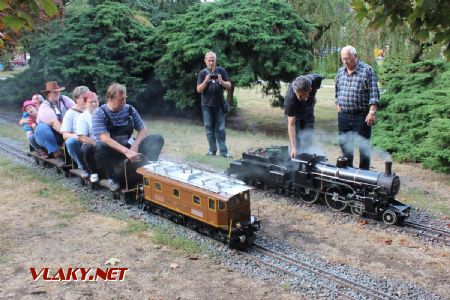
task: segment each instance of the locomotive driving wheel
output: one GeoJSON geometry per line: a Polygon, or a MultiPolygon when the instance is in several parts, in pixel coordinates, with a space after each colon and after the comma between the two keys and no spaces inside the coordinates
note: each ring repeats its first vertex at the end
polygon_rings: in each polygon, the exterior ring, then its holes
{"type": "Polygon", "coordinates": [[[317,199],[318,201],[320,195],[319,191],[314,190],[306,188],[299,190],[299,198],[303,201],[311,204],[317,202],[317,199]]]}
{"type": "Polygon", "coordinates": [[[329,207],[334,210],[338,211],[342,211],[346,209],[348,205],[348,202],[342,190],[339,186],[335,185],[332,185],[326,190],[325,197],[326,202],[329,207]]]}
{"type": "Polygon", "coordinates": [[[383,222],[389,225],[393,225],[397,223],[398,219],[397,214],[393,211],[389,209],[383,212],[382,218],[383,222]]]}

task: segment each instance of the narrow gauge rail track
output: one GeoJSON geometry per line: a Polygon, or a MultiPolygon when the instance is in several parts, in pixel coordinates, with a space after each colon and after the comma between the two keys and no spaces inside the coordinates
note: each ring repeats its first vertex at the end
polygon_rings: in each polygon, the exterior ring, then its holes
{"type": "Polygon", "coordinates": [[[422,235],[426,236],[432,239],[438,240],[443,243],[447,245],[450,245],[450,231],[445,230],[418,223],[413,222],[409,221],[404,221],[404,225],[419,230],[418,233],[422,235]]]}
{"type": "Polygon", "coordinates": [[[313,275],[309,278],[301,277],[303,279],[319,286],[332,292],[334,297],[340,296],[344,299],[359,299],[363,296],[369,299],[380,299],[398,300],[399,298],[360,283],[354,281],[303,261],[297,259],[255,243],[253,249],[246,255],[251,259],[294,277],[299,277],[298,270],[302,270],[313,275]],[[325,284],[314,281],[314,277],[319,277],[324,278],[332,284],[325,284]],[[353,291],[353,295],[349,292],[353,291]]]}
{"type": "Polygon", "coordinates": [[[19,159],[24,160],[30,163],[34,163],[35,162],[34,159],[29,156],[28,156],[27,152],[22,150],[7,143],[3,141],[0,141],[0,150],[1,150],[14,157],[19,159]]]}

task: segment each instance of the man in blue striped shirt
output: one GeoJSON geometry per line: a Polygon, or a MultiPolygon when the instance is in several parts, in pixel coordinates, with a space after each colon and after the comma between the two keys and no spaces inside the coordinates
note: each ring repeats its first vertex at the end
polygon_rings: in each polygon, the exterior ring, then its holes
{"type": "Polygon", "coordinates": [[[353,166],[354,141],[355,139],[360,153],[360,168],[368,170],[370,167],[370,147],[371,127],[374,123],[377,109],[379,104],[379,94],[376,75],[370,66],[359,60],[355,48],[351,46],[347,46],[341,49],[341,59],[344,65],[338,70],[336,78],[336,92],[335,96],[338,113],[338,124],[340,145],[344,156],[348,159],[349,166],[353,166]]]}
{"type": "Polygon", "coordinates": [[[102,105],[94,111],[92,119],[92,129],[94,138],[96,141],[96,157],[98,165],[106,172],[109,180],[109,186],[110,190],[115,191],[120,188],[119,175],[114,170],[114,166],[118,166],[124,159],[137,160],[139,152],[152,162],[157,160],[164,144],[164,140],[162,136],[157,134],[147,136],[147,130],[142,119],[136,110],[130,105],[126,103],[127,95],[125,86],[114,82],[107,90],[107,103],[102,105]],[[138,133],[134,139],[131,137],[135,129],[138,133]]]}

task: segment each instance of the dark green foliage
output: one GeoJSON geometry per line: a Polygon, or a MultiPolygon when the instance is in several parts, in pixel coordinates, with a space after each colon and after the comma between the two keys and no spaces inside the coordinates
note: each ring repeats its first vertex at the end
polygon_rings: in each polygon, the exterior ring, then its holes
{"type": "Polygon", "coordinates": [[[429,0],[423,1],[399,0],[395,1],[387,0],[351,0],[352,6],[356,13],[357,19],[365,19],[370,20],[369,27],[375,28],[388,27],[391,31],[395,31],[402,25],[406,23],[414,36],[420,40],[423,44],[430,43],[438,43],[445,47],[444,54],[449,62],[450,58],[450,24],[449,20],[450,10],[450,2],[447,0],[429,0]]]}
{"type": "Polygon", "coordinates": [[[195,90],[197,73],[205,67],[203,60],[205,52],[209,50],[214,51],[218,57],[218,64],[226,69],[235,85],[240,86],[248,86],[260,79],[267,81],[274,89],[275,99],[279,95],[278,80],[289,81],[302,72],[311,65],[312,56],[310,50],[311,42],[306,35],[313,27],[301,19],[291,6],[281,1],[245,1],[219,0],[212,3],[204,3],[191,6],[187,13],[165,22],[156,29],[156,33],[148,43],[158,47],[153,48],[153,58],[156,63],[156,74],[167,91],[163,99],[175,102],[178,108],[192,107],[198,95],[195,90]]]}
{"type": "Polygon", "coordinates": [[[34,37],[28,48],[32,58],[30,68],[18,76],[7,86],[8,94],[17,99],[30,98],[32,94],[40,90],[45,81],[56,80],[70,90],[79,85],[87,85],[101,96],[103,96],[108,85],[115,81],[125,84],[130,92],[130,100],[135,102],[144,91],[146,86],[144,80],[148,77],[151,67],[146,51],[149,45],[143,41],[152,34],[152,29],[143,25],[134,19],[132,12],[127,5],[114,2],[106,2],[94,7],[85,6],[77,9],[71,9],[62,22],[52,24],[50,32],[40,38],[34,37]],[[14,91],[14,86],[20,87],[14,91]]]}
{"type": "Polygon", "coordinates": [[[380,71],[380,79],[385,83],[384,87],[386,91],[382,96],[382,106],[380,111],[378,124],[374,128],[373,143],[392,153],[396,159],[403,161],[410,161],[423,162],[424,166],[442,172],[450,173],[450,64],[443,61],[425,61],[419,63],[402,66],[394,62],[385,62],[380,71]]]}

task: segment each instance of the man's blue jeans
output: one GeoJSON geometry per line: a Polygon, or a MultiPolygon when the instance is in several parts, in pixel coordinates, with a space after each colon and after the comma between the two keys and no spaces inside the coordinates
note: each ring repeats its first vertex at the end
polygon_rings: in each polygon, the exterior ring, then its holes
{"type": "Polygon", "coordinates": [[[46,149],[49,154],[50,154],[59,150],[59,146],[57,145],[62,145],[63,141],[62,135],[57,132],[51,128],[48,124],[44,123],[41,123],[36,127],[34,136],[35,138],[36,143],[40,146],[46,149]]]}
{"type": "Polygon", "coordinates": [[[360,156],[360,163],[359,168],[362,169],[369,170],[371,157],[371,147],[370,143],[371,133],[371,126],[368,126],[365,121],[368,112],[359,112],[355,113],[345,112],[339,112],[338,115],[339,142],[343,154],[348,160],[348,165],[353,167],[354,149],[354,143],[356,142],[357,147],[359,148],[360,156]]]}
{"type": "Polygon", "coordinates": [[[209,146],[209,150],[212,154],[216,154],[217,150],[217,143],[219,147],[220,155],[224,156],[228,154],[228,150],[226,144],[225,120],[225,116],[222,107],[216,107],[202,106],[203,117],[204,125],[206,130],[206,134],[209,146]]]}
{"type": "Polygon", "coordinates": [[[86,167],[82,157],[81,149],[82,143],[75,138],[71,137],[65,141],[65,145],[69,154],[71,157],[76,163],[79,169],[86,170],[86,167]]]}

